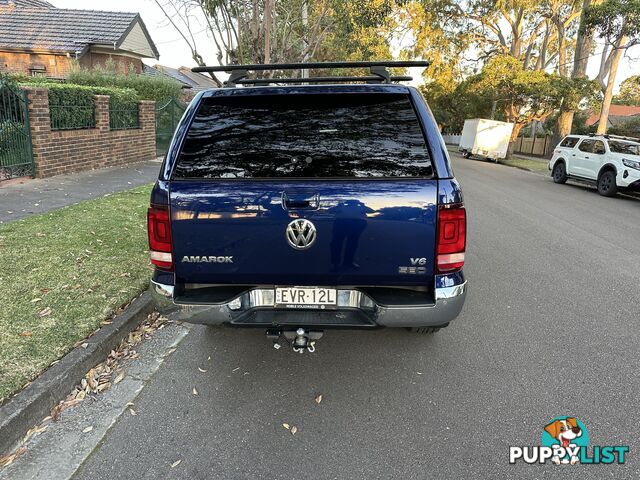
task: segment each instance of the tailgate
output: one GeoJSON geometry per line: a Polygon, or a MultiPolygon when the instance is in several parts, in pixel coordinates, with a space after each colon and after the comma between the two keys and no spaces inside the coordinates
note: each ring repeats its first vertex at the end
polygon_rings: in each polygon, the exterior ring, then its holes
{"type": "Polygon", "coordinates": [[[437,181],[425,179],[361,180],[312,181],[306,180],[236,181],[210,180],[172,181],[170,188],[170,203],[177,283],[207,284],[280,285],[431,286],[434,264],[437,181]],[[311,223],[299,222],[288,228],[295,220],[306,220],[311,223]]]}

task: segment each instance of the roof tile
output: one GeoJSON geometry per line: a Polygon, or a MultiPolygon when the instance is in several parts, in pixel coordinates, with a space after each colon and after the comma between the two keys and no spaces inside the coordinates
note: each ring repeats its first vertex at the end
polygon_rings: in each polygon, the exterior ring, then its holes
{"type": "MultiPolygon", "coordinates": [[[[19,8],[4,7],[0,2],[0,47],[13,49],[70,52],[72,53],[85,48],[90,44],[111,45],[118,42],[138,15],[128,12],[113,12],[48,8],[19,8]]],[[[19,0],[28,3],[45,3],[35,0],[19,0]]]]}

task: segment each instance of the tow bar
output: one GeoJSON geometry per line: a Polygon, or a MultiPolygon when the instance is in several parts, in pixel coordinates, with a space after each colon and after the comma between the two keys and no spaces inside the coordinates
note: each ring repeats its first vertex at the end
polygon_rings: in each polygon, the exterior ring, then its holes
{"type": "Polygon", "coordinates": [[[315,352],[315,344],[323,335],[323,331],[308,331],[302,328],[299,328],[294,331],[290,330],[281,331],[283,330],[267,329],[266,336],[274,342],[274,348],[278,349],[282,347],[279,342],[281,336],[285,338],[291,345],[294,352],[302,354],[305,349],[310,353],[315,352]]]}

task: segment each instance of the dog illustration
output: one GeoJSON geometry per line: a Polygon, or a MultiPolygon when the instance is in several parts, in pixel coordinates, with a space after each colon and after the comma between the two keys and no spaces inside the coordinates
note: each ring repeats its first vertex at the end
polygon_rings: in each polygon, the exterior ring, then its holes
{"type": "MultiPolygon", "coordinates": [[[[575,448],[578,446],[570,441],[582,435],[582,431],[577,422],[577,418],[569,417],[564,420],[556,420],[543,428],[555,439],[559,442],[561,447],[566,448],[575,448]]],[[[566,458],[561,459],[558,455],[551,458],[555,464],[575,464],[579,462],[577,455],[572,455],[570,459],[566,458]]]]}

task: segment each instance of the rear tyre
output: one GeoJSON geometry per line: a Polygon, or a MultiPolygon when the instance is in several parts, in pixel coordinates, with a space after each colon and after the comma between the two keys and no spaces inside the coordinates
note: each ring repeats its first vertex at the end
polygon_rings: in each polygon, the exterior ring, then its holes
{"type": "Polygon", "coordinates": [[[411,327],[407,329],[413,333],[423,334],[430,335],[431,335],[436,333],[443,328],[444,328],[449,324],[447,324],[436,327],[411,327]]]}
{"type": "Polygon", "coordinates": [[[598,180],[597,185],[597,190],[600,195],[608,197],[612,197],[616,195],[617,191],[616,176],[614,172],[609,170],[602,173],[598,180]]]}
{"type": "Polygon", "coordinates": [[[562,162],[556,162],[552,173],[553,181],[558,184],[565,184],[568,178],[566,172],[566,165],[562,162]]]}

